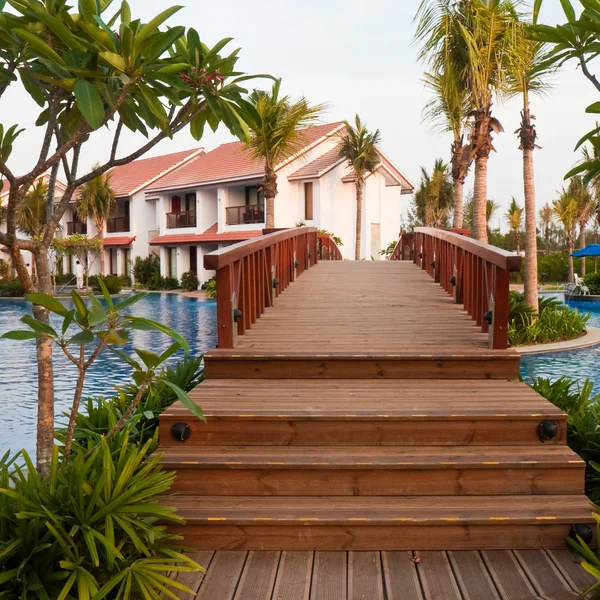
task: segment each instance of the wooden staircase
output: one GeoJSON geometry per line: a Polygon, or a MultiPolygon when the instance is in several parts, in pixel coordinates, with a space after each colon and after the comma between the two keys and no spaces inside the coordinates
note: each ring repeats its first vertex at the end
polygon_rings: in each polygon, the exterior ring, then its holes
{"type": "Polygon", "coordinates": [[[173,495],[165,499],[188,521],[182,532],[187,545],[200,549],[311,550],[420,550],[561,548],[573,524],[591,522],[591,506],[584,494],[584,462],[566,446],[566,415],[516,379],[519,356],[507,350],[487,368],[484,353],[474,357],[406,355],[389,356],[333,354],[314,356],[313,366],[305,366],[301,356],[258,355],[248,351],[215,351],[206,355],[206,379],[191,395],[207,414],[207,425],[194,418],[178,403],[161,416],[161,448],[165,468],[178,470],[173,495]],[[538,427],[545,421],[556,425],[556,436],[542,442],[538,427]],[[187,423],[189,438],[176,440],[171,432],[175,423],[187,423]]]}

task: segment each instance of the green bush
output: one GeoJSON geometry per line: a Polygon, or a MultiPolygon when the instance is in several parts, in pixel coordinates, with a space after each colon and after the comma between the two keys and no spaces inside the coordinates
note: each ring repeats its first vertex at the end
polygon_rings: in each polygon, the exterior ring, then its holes
{"type": "Polygon", "coordinates": [[[120,275],[119,278],[121,282],[122,287],[129,288],[133,287],[132,286],[132,281],[131,276],[127,275],[120,275]]]}
{"type": "Polygon", "coordinates": [[[157,598],[171,587],[193,595],[191,590],[167,578],[170,571],[200,572],[203,568],[181,553],[180,537],[167,533],[165,523],[184,524],[170,507],[159,503],[155,496],[168,492],[176,474],[162,471],[159,454],[150,455],[157,440],[149,440],[141,448],[125,442],[117,452],[112,452],[104,440],[90,453],[79,452],[64,464],[55,445],[49,480],[41,481],[32,462],[24,451],[9,461],[5,456],[0,463],[0,597],[29,600],[58,599],[128,600],[132,598],[157,598]]]}
{"type": "Polygon", "coordinates": [[[566,253],[555,253],[545,256],[542,255],[538,256],[538,270],[540,282],[565,282],[568,278],[568,257],[566,253]]]}
{"type": "Polygon", "coordinates": [[[163,281],[163,288],[161,289],[168,290],[174,290],[179,288],[180,287],[178,279],[174,277],[166,277],[163,281]]]}
{"type": "Polygon", "coordinates": [[[164,289],[164,279],[159,273],[155,273],[147,280],[146,285],[147,289],[152,291],[156,291],[164,289]]]}
{"type": "Polygon", "coordinates": [[[191,271],[187,271],[182,274],[181,281],[181,286],[183,290],[187,292],[196,291],[198,288],[199,282],[196,274],[191,271]]]}
{"type": "Polygon", "coordinates": [[[588,287],[590,294],[595,295],[600,295],[600,273],[590,273],[583,278],[584,285],[588,287]]]}
{"type": "Polygon", "coordinates": [[[209,299],[216,299],[217,297],[217,293],[216,282],[215,278],[213,278],[209,280],[204,289],[206,297],[209,299]]]}
{"type": "MultiPolygon", "coordinates": [[[[103,276],[102,280],[110,294],[116,294],[120,293],[123,285],[121,277],[116,275],[103,276]]],[[[89,278],[89,284],[93,286],[94,291],[100,292],[102,291],[98,283],[99,276],[93,276],[89,278]]]]}
{"type": "Polygon", "coordinates": [[[56,285],[64,285],[71,284],[75,285],[76,281],[75,280],[75,276],[73,273],[69,273],[63,274],[57,273],[55,276],[56,285]]]}
{"type": "Polygon", "coordinates": [[[135,282],[145,287],[153,275],[160,275],[160,258],[155,254],[151,253],[147,258],[136,257],[133,268],[133,273],[135,282]]]}
{"type": "Polygon", "coordinates": [[[0,297],[23,297],[25,294],[25,290],[19,278],[17,277],[8,277],[0,280],[0,297]]]}

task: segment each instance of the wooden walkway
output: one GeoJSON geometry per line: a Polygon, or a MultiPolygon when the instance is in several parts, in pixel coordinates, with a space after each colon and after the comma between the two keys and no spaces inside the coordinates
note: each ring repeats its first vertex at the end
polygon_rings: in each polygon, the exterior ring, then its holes
{"type": "Polygon", "coordinates": [[[207,551],[195,553],[191,556],[208,570],[206,574],[179,574],[177,578],[195,592],[197,600],[574,600],[595,581],[579,564],[580,559],[569,550],[525,551],[373,552],[207,551]]]}

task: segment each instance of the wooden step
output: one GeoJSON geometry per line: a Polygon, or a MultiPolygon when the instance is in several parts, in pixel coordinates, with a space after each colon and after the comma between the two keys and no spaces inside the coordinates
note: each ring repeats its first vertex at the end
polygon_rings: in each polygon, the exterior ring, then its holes
{"type": "Polygon", "coordinates": [[[455,352],[447,350],[434,351],[430,354],[417,354],[409,352],[378,353],[334,352],[288,352],[281,354],[274,352],[258,352],[246,349],[236,350],[212,350],[205,354],[205,375],[207,379],[231,378],[251,379],[412,379],[416,377],[432,379],[492,379],[519,378],[520,356],[512,350],[492,351],[479,350],[455,352]]]}
{"type": "Polygon", "coordinates": [[[185,533],[185,544],[198,549],[309,550],[408,550],[417,547],[422,550],[562,548],[573,523],[593,523],[591,503],[582,495],[552,496],[394,497],[267,497],[233,496],[227,497],[167,496],[162,502],[176,507],[178,513],[188,521],[184,527],[171,527],[172,532],[185,533]]]}
{"type": "Polygon", "coordinates": [[[542,447],[520,446],[454,447],[448,450],[437,447],[282,447],[253,446],[245,447],[226,446],[171,448],[164,452],[161,462],[166,469],[177,469],[177,478],[171,491],[188,495],[317,496],[366,496],[461,495],[572,494],[583,493],[585,462],[564,445],[542,447]]]}
{"type": "Polygon", "coordinates": [[[521,445],[525,444],[540,445],[537,427],[542,420],[552,420],[558,424],[558,435],[544,445],[564,444],[566,437],[566,415],[522,382],[502,380],[447,380],[443,382],[424,380],[381,380],[376,383],[366,380],[260,380],[229,379],[225,380],[206,380],[190,393],[191,398],[203,408],[208,422],[204,423],[193,417],[181,403],[175,403],[160,417],[161,448],[199,445],[332,446],[384,446],[521,445]],[[184,444],[172,438],[171,429],[176,421],[189,424],[191,434],[184,444]]]}

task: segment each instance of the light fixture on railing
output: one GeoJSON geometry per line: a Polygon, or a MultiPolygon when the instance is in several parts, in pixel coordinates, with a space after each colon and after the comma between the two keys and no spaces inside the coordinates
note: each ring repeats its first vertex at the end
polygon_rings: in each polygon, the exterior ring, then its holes
{"type": "Polygon", "coordinates": [[[294,263],[294,267],[297,268],[299,268],[300,264],[300,263],[297,259],[294,263]]]}
{"type": "Polygon", "coordinates": [[[456,277],[454,276],[452,276],[449,281],[450,282],[452,286],[456,286],[456,277]]]}
{"type": "Polygon", "coordinates": [[[191,434],[191,430],[188,424],[183,422],[178,422],[173,425],[171,429],[172,436],[175,440],[183,442],[187,440],[191,434]]]}
{"type": "Polygon", "coordinates": [[[308,258],[311,258],[312,256],[312,254],[309,250],[308,254],[308,258]]]}
{"type": "Polygon", "coordinates": [[[435,261],[432,261],[430,264],[430,265],[434,270],[435,268],[435,261]]]}
{"type": "Polygon", "coordinates": [[[491,311],[486,311],[483,316],[483,320],[487,322],[489,326],[490,325],[491,325],[493,321],[493,315],[491,311]]]}
{"type": "Polygon", "coordinates": [[[279,285],[279,280],[277,278],[273,278],[272,284],[274,289],[275,288],[279,285]]]}
{"type": "Polygon", "coordinates": [[[573,525],[570,533],[569,537],[576,540],[578,535],[587,545],[593,540],[593,531],[588,525],[579,523],[573,525]]]}
{"type": "Polygon", "coordinates": [[[423,253],[421,252],[420,251],[419,255],[418,255],[421,260],[423,257],[423,253]]]}
{"type": "Polygon", "coordinates": [[[233,319],[235,323],[239,322],[243,315],[242,311],[240,309],[236,308],[233,311],[233,319]]]}
{"type": "Polygon", "coordinates": [[[553,439],[558,433],[558,425],[556,421],[548,420],[544,420],[539,424],[538,429],[538,433],[539,437],[542,442],[553,439]]]}

